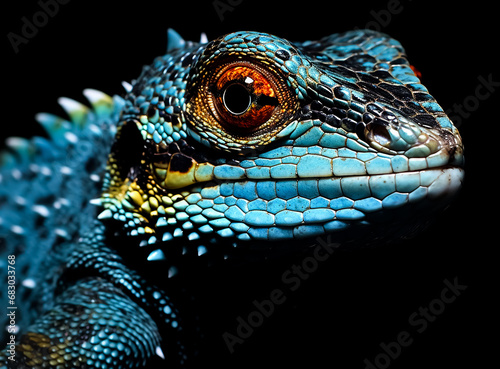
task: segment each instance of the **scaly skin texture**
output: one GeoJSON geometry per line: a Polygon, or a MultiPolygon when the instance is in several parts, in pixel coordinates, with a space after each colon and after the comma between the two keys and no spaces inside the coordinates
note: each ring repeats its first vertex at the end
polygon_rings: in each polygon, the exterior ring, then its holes
{"type": "Polygon", "coordinates": [[[28,141],[16,138],[7,141],[14,153],[4,153],[0,182],[0,237],[6,245],[1,270],[7,270],[7,254],[15,256],[17,313],[15,326],[5,323],[18,343],[0,355],[3,365],[22,368],[112,368],[149,367],[163,361],[183,366],[195,350],[188,345],[198,328],[182,314],[190,292],[181,289],[183,278],[202,277],[207,267],[280,255],[307,248],[318,236],[346,244],[367,244],[371,240],[387,240],[412,233],[447,204],[460,187],[463,177],[463,149],[458,131],[414,73],[400,44],[386,35],[360,29],[298,44],[274,36],[255,32],[236,32],[209,42],[187,42],[170,30],[167,54],[158,58],[129,86],[125,98],[111,97],[94,90],[85,90],[92,109],[66,98],[60,101],[71,121],[44,114],[37,116],[51,138],[28,141]]]}

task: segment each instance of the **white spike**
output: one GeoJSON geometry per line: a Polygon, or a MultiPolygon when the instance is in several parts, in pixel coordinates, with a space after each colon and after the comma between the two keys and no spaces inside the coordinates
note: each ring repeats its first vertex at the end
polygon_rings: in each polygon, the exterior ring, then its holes
{"type": "Polygon", "coordinates": [[[47,217],[50,215],[50,211],[49,210],[46,206],[40,205],[33,205],[32,208],[33,211],[43,217],[47,217]]]}
{"type": "Polygon", "coordinates": [[[125,81],[122,81],[122,85],[126,92],[129,93],[131,92],[133,88],[132,84],[129,83],[125,81]]]}
{"type": "Polygon", "coordinates": [[[25,231],[21,226],[17,225],[12,225],[10,229],[13,233],[17,234],[21,235],[19,234],[24,234],[25,232],[25,231]]]}
{"type": "Polygon", "coordinates": [[[35,115],[36,121],[43,127],[50,136],[54,139],[60,140],[59,136],[62,131],[66,131],[71,129],[71,123],[65,119],[59,117],[52,114],[46,113],[39,113],[35,115]]]}
{"type": "Polygon", "coordinates": [[[188,240],[192,241],[193,240],[199,239],[200,237],[198,233],[194,232],[192,232],[192,233],[188,235],[188,240]]]}
{"type": "Polygon", "coordinates": [[[22,285],[27,288],[32,289],[36,287],[36,282],[32,278],[28,278],[22,281],[22,285]]]}
{"type": "Polygon", "coordinates": [[[198,246],[197,251],[198,249],[198,256],[200,256],[206,253],[207,253],[207,248],[205,246],[201,245],[202,246],[198,246]]]}
{"type": "Polygon", "coordinates": [[[55,234],[63,238],[69,239],[69,235],[68,233],[65,229],[59,228],[55,228],[54,231],[55,234]]]}
{"type": "Polygon", "coordinates": [[[89,89],[84,89],[83,92],[84,96],[93,104],[103,100],[107,100],[112,101],[112,98],[108,95],[99,90],[93,89],[87,88],[89,89]]]}
{"type": "Polygon", "coordinates": [[[65,97],[59,97],[58,102],[65,111],[71,116],[75,111],[77,112],[84,111],[88,111],[88,107],[75,100],[65,97]]]}
{"type": "Polygon", "coordinates": [[[98,108],[101,104],[105,104],[111,106],[113,103],[113,98],[110,96],[101,91],[94,89],[84,89],[83,91],[83,95],[88,99],[94,109],[98,108]]]}
{"type": "Polygon", "coordinates": [[[76,135],[72,132],[69,131],[64,133],[64,136],[67,142],[75,144],[77,143],[79,139],[77,135],[76,135]]]}
{"type": "Polygon", "coordinates": [[[14,201],[15,201],[17,205],[22,206],[24,206],[26,203],[26,199],[24,197],[20,196],[16,196],[14,199],[14,201]]]}
{"type": "Polygon", "coordinates": [[[163,352],[160,346],[157,346],[156,349],[156,353],[161,359],[165,359],[164,353],[163,352]]]}
{"type": "Polygon", "coordinates": [[[201,44],[205,44],[208,43],[208,39],[206,34],[203,32],[201,33],[200,42],[201,44]]]}
{"type": "Polygon", "coordinates": [[[20,180],[23,176],[22,172],[19,169],[15,168],[13,169],[12,169],[10,173],[11,173],[12,177],[17,180],[20,180]]]}
{"type": "Polygon", "coordinates": [[[73,171],[70,167],[66,166],[62,166],[59,168],[59,172],[62,174],[69,175],[71,175],[73,171]]]}
{"type": "Polygon", "coordinates": [[[172,266],[171,266],[168,271],[168,278],[174,277],[178,272],[178,269],[176,267],[172,266]]]}
{"type": "Polygon", "coordinates": [[[165,256],[162,250],[161,249],[157,249],[150,253],[148,257],[147,258],[148,261],[161,260],[165,260],[165,256]]]}
{"type": "Polygon", "coordinates": [[[100,179],[99,175],[98,175],[94,173],[92,174],[90,174],[89,178],[94,182],[99,182],[100,180],[100,179]]]}
{"type": "Polygon", "coordinates": [[[103,200],[100,198],[94,198],[96,199],[91,199],[89,202],[90,204],[98,206],[102,206],[103,204],[103,200]]]}
{"type": "Polygon", "coordinates": [[[6,146],[14,150],[19,150],[27,148],[29,145],[29,140],[26,139],[21,137],[11,136],[13,137],[8,137],[5,141],[6,146]]]}
{"type": "Polygon", "coordinates": [[[104,211],[99,214],[97,218],[100,219],[107,219],[112,218],[113,214],[112,213],[109,209],[105,209],[104,211]]]}

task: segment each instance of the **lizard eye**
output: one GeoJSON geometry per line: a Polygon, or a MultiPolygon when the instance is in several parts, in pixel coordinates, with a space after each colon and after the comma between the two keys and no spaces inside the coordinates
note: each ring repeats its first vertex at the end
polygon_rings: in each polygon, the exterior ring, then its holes
{"type": "Polygon", "coordinates": [[[194,137],[200,136],[204,138],[201,142],[209,142],[225,150],[240,150],[244,147],[263,145],[274,140],[278,132],[294,119],[299,105],[297,95],[285,76],[275,66],[258,61],[250,60],[241,60],[230,57],[208,63],[202,64],[192,72],[194,77],[187,89],[186,115],[189,126],[195,133],[194,137]]]}
{"type": "Polygon", "coordinates": [[[280,100],[277,95],[279,88],[270,75],[265,75],[265,72],[256,66],[242,65],[238,65],[225,68],[219,74],[212,90],[212,99],[214,99],[214,105],[213,113],[226,129],[242,133],[249,132],[259,128],[271,118],[275,112],[279,113],[280,100]]]}

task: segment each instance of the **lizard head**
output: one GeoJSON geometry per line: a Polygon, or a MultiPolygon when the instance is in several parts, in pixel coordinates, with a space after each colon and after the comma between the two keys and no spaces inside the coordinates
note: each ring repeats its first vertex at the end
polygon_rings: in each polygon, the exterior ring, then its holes
{"type": "Polygon", "coordinates": [[[334,234],[333,238],[355,240],[363,234],[392,234],[396,238],[403,224],[414,225],[438,208],[444,207],[460,187],[463,177],[463,148],[458,131],[412,70],[399,43],[380,33],[360,30],[330,36],[318,41],[295,43],[267,34],[252,32],[236,32],[207,43],[186,42],[171,30],[168,53],[146,67],[130,89],[108,163],[102,199],[105,209],[99,218],[118,223],[118,232],[137,237],[148,260],[161,260],[172,254],[200,255],[211,254],[226,257],[235,250],[288,246],[295,242],[306,245],[319,236],[334,234]]]}

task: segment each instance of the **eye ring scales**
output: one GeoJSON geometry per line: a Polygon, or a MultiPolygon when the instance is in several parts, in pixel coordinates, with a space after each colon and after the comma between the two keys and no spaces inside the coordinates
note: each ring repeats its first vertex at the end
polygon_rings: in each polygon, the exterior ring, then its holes
{"type": "Polygon", "coordinates": [[[294,89],[289,85],[284,75],[271,64],[267,64],[260,60],[249,58],[245,60],[231,56],[222,56],[202,66],[202,70],[196,70],[187,92],[188,98],[186,108],[186,116],[189,130],[206,139],[200,141],[208,146],[213,145],[221,149],[233,152],[265,145],[276,138],[276,134],[294,119],[299,106],[298,99],[294,89]]]}

